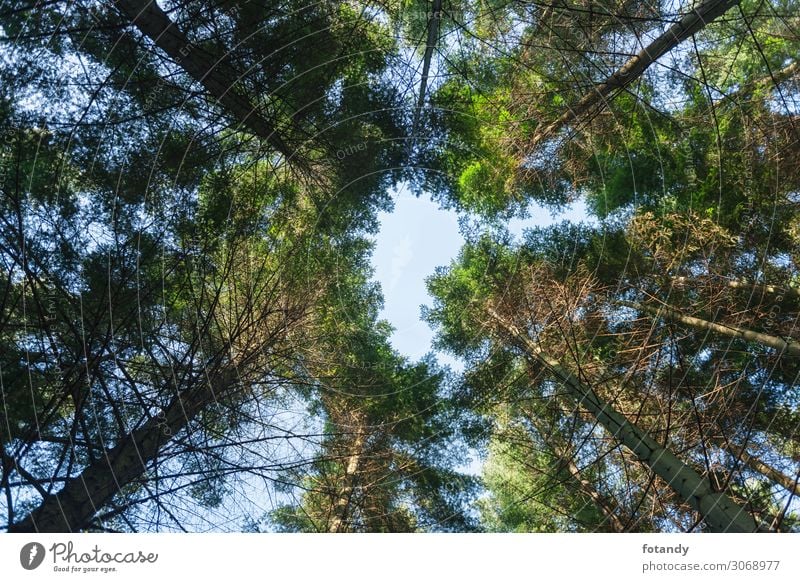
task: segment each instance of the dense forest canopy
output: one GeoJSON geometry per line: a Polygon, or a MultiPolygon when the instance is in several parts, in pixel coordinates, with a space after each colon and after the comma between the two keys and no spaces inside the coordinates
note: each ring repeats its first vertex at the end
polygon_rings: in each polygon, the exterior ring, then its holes
{"type": "Polygon", "coordinates": [[[142,531],[460,532],[797,531],[800,527],[800,7],[796,0],[696,0],[652,3],[623,0],[400,0],[309,3],[301,0],[5,0],[0,8],[0,528],[11,532],[142,531]],[[370,264],[379,213],[392,210],[392,192],[401,186],[460,214],[466,245],[426,280],[432,300],[421,315],[435,329],[437,349],[463,361],[463,373],[438,364],[435,352],[414,362],[391,347],[391,325],[380,318],[383,296],[370,264]],[[585,220],[532,229],[515,239],[505,225],[541,207],[557,212],[578,201],[589,210],[585,220]],[[464,468],[470,454],[481,458],[479,476],[464,468]]]}

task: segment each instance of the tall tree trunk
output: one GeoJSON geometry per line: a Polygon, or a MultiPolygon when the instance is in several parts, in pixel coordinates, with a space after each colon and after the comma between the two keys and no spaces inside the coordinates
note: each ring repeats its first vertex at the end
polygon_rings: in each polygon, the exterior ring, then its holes
{"type": "Polygon", "coordinates": [[[794,495],[800,495],[800,475],[794,478],[787,475],[757,457],[750,454],[742,447],[730,442],[726,442],[722,445],[730,450],[732,454],[753,470],[761,474],[770,480],[780,485],[794,495]]]}
{"type": "Polygon", "coordinates": [[[295,153],[283,139],[272,122],[266,119],[248,99],[238,91],[236,86],[240,75],[220,63],[222,56],[211,54],[190,42],[186,36],[157,4],[154,0],[116,0],[116,6],[142,33],[148,37],[191,77],[202,85],[238,122],[263,139],[286,158],[290,160],[295,153]]]}
{"type": "Polygon", "coordinates": [[[553,449],[559,458],[559,462],[569,473],[578,487],[581,493],[590,498],[605,517],[612,531],[620,533],[625,532],[626,528],[624,523],[617,514],[619,507],[616,501],[600,493],[593,484],[583,477],[582,473],[570,456],[565,451],[555,448],[553,449]]]}
{"type": "Polygon", "coordinates": [[[541,348],[514,325],[504,320],[490,308],[489,314],[503,330],[518,342],[528,355],[549,370],[558,381],[565,387],[576,402],[587,409],[608,432],[636,455],[638,459],[660,477],[690,506],[699,513],[711,532],[759,532],[759,526],[745,508],[737,504],[728,496],[713,489],[711,483],[640,429],[598,396],[592,388],[584,383],[556,360],[545,354],[541,348]]]}
{"type": "MultiPolygon", "coordinates": [[[[725,281],[725,285],[731,289],[744,290],[763,295],[771,295],[776,296],[776,301],[781,301],[785,299],[800,299],[800,289],[792,287],[784,287],[775,285],[754,283],[737,279],[729,279],[725,281]]],[[[677,276],[672,278],[673,283],[679,287],[683,287],[692,283],[692,279],[684,276],[677,276]]]]}
{"type": "Polygon", "coordinates": [[[800,61],[794,61],[785,67],[753,82],[749,83],[737,90],[721,98],[720,101],[731,101],[735,102],[748,97],[756,90],[766,90],[773,88],[800,73],[800,61]]]}
{"type": "Polygon", "coordinates": [[[795,299],[800,298],[800,290],[792,287],[783,287],[771,285],[765,285],[732,279],[727,282],[728,287],[736,289],[743,289],[758,293],[764,294],[775,295],[779,298],[791,298],[795,299]]]}
{"type": "Polygon", "coordinates": [[[672,308],[664,306],[657,308],[649,305],[619,300],[618,304],[651,314],[655,316],[686,325],[698,330],[718,333],[725,336],[759,343],[767,347],[775,349],[781,354],[786,354],[792,356],[800,356],[800,343],[792,339],[785,340],[783,338],[728,324],[720,324],[691,316],[685,315],[672,308]]]}
{"type": "Polygon", "coordinates": [[[647,69],[661,57],[731,8],[738,4],[739,0],[707,0],[694,9],[624,64],[604,81],[597,85],[557,119],[537,132],[528,145],[528,155],[533,154],[536,148],[545,140],[551,137],[570,122],[604,107],[612,93],[624,88],[641,76],[647,69]]]}
{"type": "Polygon", "coordinates": [[[362,457],[365,435],[361,430],[361,426],[359,424],[359,430],[354,439],[352,445],[352,451],[348,457],[347,462],[342,480],[343,485],[337,495],[336,501],[333,510],[333,516],[328,525],[328,533],[337,533],[342,532],[347,523],[347,518],[354,488],[355,477],[359,470],[362,457]]]}
{"type": "Polygon", "coordinates": [[[231,387],[236,384],[236,370],[232,367],[226,367],[212,376],[212,381],[208,381],[177,396],[166,409],[163,417],[151,418],[139,428],[123,436],[113,448],[107,450],[94,462],[90,464],[78,475],[68,480],[62,489],[46,497],[37,508],[21,521],[10,525],[8,532],[76,532],[88,527],[97,511],[109,502],[115,494],[144,474],[148,465],[158,454],[162,447],[191,422],[202,409],[224,394],[230,393],[231,387]]]}
{"type": "Polygon", "coordinates": [[[442,7],[442,0],[433,0],[431,17],[428,20],[428,31],[426,45],[426,49],[423,58],[423,66],[418,99],[412,129],[414,138],[419,128],[420,116],[425,99],[429,77],[430,67],[434,50],[437,46],[440,27],[442,7]]]}

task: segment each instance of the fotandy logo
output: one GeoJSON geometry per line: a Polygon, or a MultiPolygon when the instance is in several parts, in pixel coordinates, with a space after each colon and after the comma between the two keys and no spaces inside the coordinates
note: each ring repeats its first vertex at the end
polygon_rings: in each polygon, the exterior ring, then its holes
{"type": "Polygon", "coordinates": [[[20,562],[23,568],[27,570],[34,570],[42,564],[46,554],[44,546],[42,544],[35,542],[30,542],[23,546],[20,552],[20,562]]]}

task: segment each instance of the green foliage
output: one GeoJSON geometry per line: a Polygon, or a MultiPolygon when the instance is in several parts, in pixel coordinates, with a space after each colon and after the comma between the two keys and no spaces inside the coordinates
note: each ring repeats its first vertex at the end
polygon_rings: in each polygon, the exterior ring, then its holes
{"type": "Polygon", "coordinates": [[[496,320],[512,324],[645,431],[762,516],[784,516],[784,528],[797,529],[796,502],[765,476],[720,454],[720,440],[757,443],[767,460],[787,471],[798,456],[798,362],[756,340],[726,335],[696,321],[795,340],[800,274],[800,158],[796,116],[798,34],[791,21],[798,2],[745,0],[583,116],[559,123],[629,57],[628,53],[674,18],[671,7],[624,0],[529,3],[444,1],[439,15],[428,1],[320,3],[201,0],[161,7],[190,43],[180,60],[112,2],[20,2],[0,15],[5,50],[0,66],[0,444],[3,450],[0,487],[9,491],[7,517],[18,521],[49,499],[71,504],[59,491],[145,427],[156,449],[122,482],[105,481],[89,494],[100,505],[70,529],[174,529],[228,512],[256,482],[281,481],[279,508],[244,527],[300,531],[585,531],[625,529],[682,529],[697,520],[690,509],[567,397],[552,372],[496,320]],[[434,302],[424,317],[438,332],[437,345],[467,362],[465,374],[446,374],[432,355],[411,363],[391,348],[391,327],[379,318],[383,299],[369,267],[378,213],[391,209],[390,190],[401,181],[476,225],[459,257],[427,279],[434,302]],[[530,229],[514,243],[502,223],[536,203],[556,210],[580,198],[599,222],[530,229]],[[237,98],[275,134],[266,136],[201,81],[190,60],[237,98]],[[419,67],[432,23],[439,25],[426,102],[418,110],[419,67]],[[198,410],[166,432],[153,424],[187,397],[199,399],[198,410]],[[487,451],[482,482],[459,471],[470,448],[487,451]],[[667,318],[662,307],[695,319],[667,318]]]}
{"type": "Polygon", "coordinates": [[[568,488],[569,476],[557,470],[557,460],[526,437],[505,435],[492,441],[489,447],[489,457],[484,467],[484,478],[489,495],[479,503],[482,521],[490,532],[543,533],[585,531],[595,531],[602,526],[603,517],[593,503],[568,488]]]}

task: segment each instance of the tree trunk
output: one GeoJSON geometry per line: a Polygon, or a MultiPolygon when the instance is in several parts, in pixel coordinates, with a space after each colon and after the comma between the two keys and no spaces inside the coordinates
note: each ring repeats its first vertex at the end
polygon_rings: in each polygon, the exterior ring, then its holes
{"type": "Polygon", "coordinates": [[[792,356],[800,356],[800,343],[792,339],[786,340],[779,337],[727,324],[720,324],[691,316],[685,315],[674,309],[663,306],[658,308],[647,305],[624,301],[620,301],[618,304],[651,314],[655,316],[686,325],[702,331],[713,332],[733,338],[737,338],[759,343],[767,347],[775,349],[781,354],[786,354],[792,356]]]}
{"type": "Polygon", "coordinates": [[[337,533],[342,532],[347,523],[347,516],[354,488],[354,480],[360,465],[363,452],[365,434],[361,432],[359,426],[359,431],[356,435],[352,445],[352,451],[348,458],[343,477],[343,485],[337,496],[336,502],[333,509],[333,517],[328,525],[328,533],[337,533]]]}
{"type": "Polygon", "coordinates": [[[579,405],[585,407],[609,433],[636,455],[638,459],[660,477],[690,506],[699,513],[711,532],[755,532],[761,529],[745,508],[739,505],[723,493],[714,491],[709,481],[683,462],[605,402],[592,389],[554,359],[545,354],[537,345],[512,324],[505,321],[490,309],[490,314],[505,332],[514,337],[529,356],[547,368],[564,386],[579,405]]]}
{"type": "Polygon", "coordinates": [[[414,138],[418,130],[420,117],[426,94],[430,68],[432,57],[438,41],[441,18],[442,4],[442,0],[433,0],[432,10],[432,14],[428,22],[428,31],[426,47],[423,59],[423,67],[418,100],[412,128],[414,138]]]}
{"type": "Polygon", "coordinates": [[[699,31],[707,24],[711,22],[737,4],[740,0],[707,0],[693,10],[628,61],[603,82],[597,85],[557,119],[536,133],[529,144],[528,156],[533,154],[536,148],[545,140],[551,137],[570,122],[605,106],[612,93],[626,87],[639,77],[662,56],[699,31]]]}
{"type": "Polygon", "coordinates": [[[190,42],[186,36],[170,19],[154,0],[116,0],[116,6],[142,33],[148,37],[191,77],[202,85],[238,122],[263,139],[286,158],[290,160],[295,153],[278,133],[276,127],[260,113],[257,109],[245,96],[237,92],[236,85],[241,75],[227,69],[220,63],[221,57],[210,53],[190,42]]]}
{"type": "Polygon", "coordinates": [[[744,448],[727,441],[724,446],[732,452],[734,456],[740,459],[745,464],[753,470],[761,474],[770,480],[780,485],[794,495],[800,495],[800,485],[798,482],[800,475],[796,478],[792,478],[756,457],[749,454],[744,448]]]}
{"type": "Polygon", "coordinates": [[[771,285],[765,285],[747,282],[733,279],[727,282],[727,286],[736,289],[743,289],[762,294],[768,294],[777,296],[777,301],[787,298],[800,298],[800,290],[790,287],[782,287],[771,285]]]}
{"type": "Polygon", "coordinates": [[[735,102],[748,97],[756,90],[766,90],[770,88],[774,88],[798,74],[800,71],[800,61],[795,61],[780,70],[774,72],[770,75],[748,84],[734,92],[721,98],[720,101],[731,101],[735,102]]]}
{"type": "Polygon", "coordinates": [[[76,532],[86,528],[99,509],[108,503],[115,494],[144,474],[148,465],[158,454],[162,447],[191,422],[201,410],[223,394],[228,393],[237,380],[234,368],[226,368],[215,374],[214,386],[209,382],[186,391],[174,399],[165,411],[164,416],[150,419],[139,428],[123,436],[115,447],[108,450],[95,462],[87,466],[79,475],[68,480],[62,489],[46,497],[37,508],[21,521],[10,525],[8,532],[76,532]]]}
{"type": "MultiPolygon", "coordinates": [[[[737,279],[728,279],[725,283],[726,286],[733,289],[750,291],[753,293],[763,295],[772,295],[776,296],[775,301],[779,302],[785,299],[800,299],[800,289],[792,287],[783,287],[774,285],[754,283],[737,279]]],[[[679,287],[683,287],[692,283],[692,279],[684,276],[677,276],[672,278],[673,283],[679,287]]]]}
{"type": "Polygon", "coordinates": [[[610,527],[614,532],[621,533],[626,531],[626,527],[622,520],[618,517],[616,511],[618,507],[617,503],[613,500],[602,494],[595,488],[593,484],[583,477],[580,470],[574,462],[564,451],[560,451],[554,448],[554,452],[558,455],[560,464],[566,468],[582,493],[591,499],[605,517],[610,527]]]}

